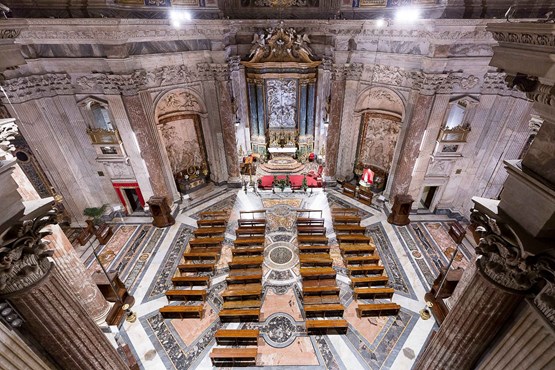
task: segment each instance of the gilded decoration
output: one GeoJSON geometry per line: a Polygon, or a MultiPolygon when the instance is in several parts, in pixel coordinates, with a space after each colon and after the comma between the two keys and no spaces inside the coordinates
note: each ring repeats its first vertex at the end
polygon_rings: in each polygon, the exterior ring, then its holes
{"type": "Polygon", "coordinates": [[[42,240],[46,236],[51,235],[51,231],[44,231],[45,227],[56,223],[56,212],[52,210],[44,215],[31,220],[27,220],[19,223],[11,227],[4,235],[0,241],[0,294],[7,294],[15,292],[31,286],[41,280],[50,271],[51,263],[47,258],[53,256],[53,250],[46,249],[48,241],[42,240]]]}

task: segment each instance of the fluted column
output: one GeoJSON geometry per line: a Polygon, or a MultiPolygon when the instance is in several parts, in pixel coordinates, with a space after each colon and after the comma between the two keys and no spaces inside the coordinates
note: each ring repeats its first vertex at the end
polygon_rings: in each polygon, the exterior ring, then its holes
{"type": "Polygon", "coordinates": [[[50,370],[51,368],[41,358],[37,356],[29,346],[17,335],[15,331],[9,329],[4,325],[0,324],[0,362],[2,365],[2,369],[9,370],[31,369],[34,370],[50,370]]]}
{"type": "Polygon", "coordinates": [[[13,226],[1,240],[3,246],[0,257],[5,262],[0,270],[0,298],[9,300],[24,320],[22,331],[33,337],[49,354],[59,368],[70,370],[124,369],[128,368],[100,329],[89,316],[77,297],[67,286],[67,280],[62,277],[48,256],[50,255],[42,239],[45,235],[44,228],[54,222],[56,213],[50,212],[30,222],[22,223],[13,226]]]}

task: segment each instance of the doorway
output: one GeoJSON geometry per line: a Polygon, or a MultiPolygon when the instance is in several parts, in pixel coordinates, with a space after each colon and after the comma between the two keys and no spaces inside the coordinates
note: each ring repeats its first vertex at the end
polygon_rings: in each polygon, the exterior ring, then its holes
{"type": "Polygon", "coordinates": [[[435,186],[425,186],[423,190],[421,199],[420,200],[420,205],[424,208],[429,209],[432,204],[435,195],[439,187],[435,186]]]}
{"type": "Polygon", "coordinates": [[[127,199],[128,203],[130,207],[130,213],[137,212],[142,212],[143,210],[138,193],[137,192],[136,188],[123,188],[124,193],[127,199]]]}

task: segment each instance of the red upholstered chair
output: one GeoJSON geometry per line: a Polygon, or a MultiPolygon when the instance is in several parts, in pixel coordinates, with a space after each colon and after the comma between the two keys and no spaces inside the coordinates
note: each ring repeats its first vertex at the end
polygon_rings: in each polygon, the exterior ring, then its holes
{"type": "Polygon", "coordinates": [[[320,165],[317,172],[315,172],[312,170],[308,172],[307,177],[309,177],[315,180],[317,184],[317,186],[321,187],[322,185],[322,179],[323,167],[324,166],[320,165]]]}

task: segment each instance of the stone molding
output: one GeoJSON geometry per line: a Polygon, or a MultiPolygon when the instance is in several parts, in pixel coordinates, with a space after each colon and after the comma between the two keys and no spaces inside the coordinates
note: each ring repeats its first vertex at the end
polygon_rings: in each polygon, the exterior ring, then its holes
{"type": "Polygon", "coordinates": [[[2,240],[2,248],[0,248],[0,295],[10,294],[33,286],[49,273],[52,264],[48,258],[52,256],[54,251],[48,249],[47,246],[48,241],[43,240],[44,236],[53,234],[49,231],[43,231],[45,227],[56,223],[56,213],[53,209],[45,214],[34,219],[21,222],[13,226],[7,231],[2,240]]]}
{"type": "Polygon", "coordinates": [[[541,291],[533,300],[538,308],[554,326],[555,324],[555,257],[545,253],[532,255],[523,250],[522,242],[512,228],[500,221],[474,208],[470,217],[472,224],[476,226],[476,231],[481,236],[475,252],[483,257],[477,259],[477,265],[481,272],[497,285],[503,289],[513,292],[525,293],[541,291]]]}
{"type": "Polygon", "coordinates": [[[506,82],[511,88],[515,87],[526,94],[529,99],[542,104],[550,106],[555,106],[555,86],[540,83],[537,77],[520,74],[515,75],[509,74],[504,78],[506,82]]]}
{"type": "Polygon", "coordinates": [[[17,38],[20,34],[21,30],[19,29],[13,29],[7,28],[9,29],[0,29],[0,39],[13,39],[17,38]]]}
{"type": "Polygon", "coordinates": [[[116,94],[121,93],[124,95],[135,95],[138,91],[147,84],[147,73],[143,70],[137,70],[130,74],[119,74],[97,73],[77,78],[75,84],[84,90],[91,90],[100,91],[105,94],[116,94]]]}
{"type": "Polygon", "coordinates": [[[522,32],[498,31],[492,31],[491,32],[495,40],[499,42],[522,44],[532,45],[536,46],[545,47],[555,47],[555,34],[551,33],[544,33],[522,32]]]}
{"type": "Polygon", "coordinates": [[[224,81],[230,79],[230,72],[228,64],[206,63],[198,63],[197,66],[198,73],[198,77],[202,80],[213,80],[224,81]]]}
{"type": "Polygon", "coordinates": [[[4,88],[9,98],[14,102],[19,102],[44,97],[66,94],[74,94],[74,90],[72,84],[70,75],[66,73],[49,73],[41,75],[33,75],[24,77],[20,77],[4,81],[4,88]]]}

